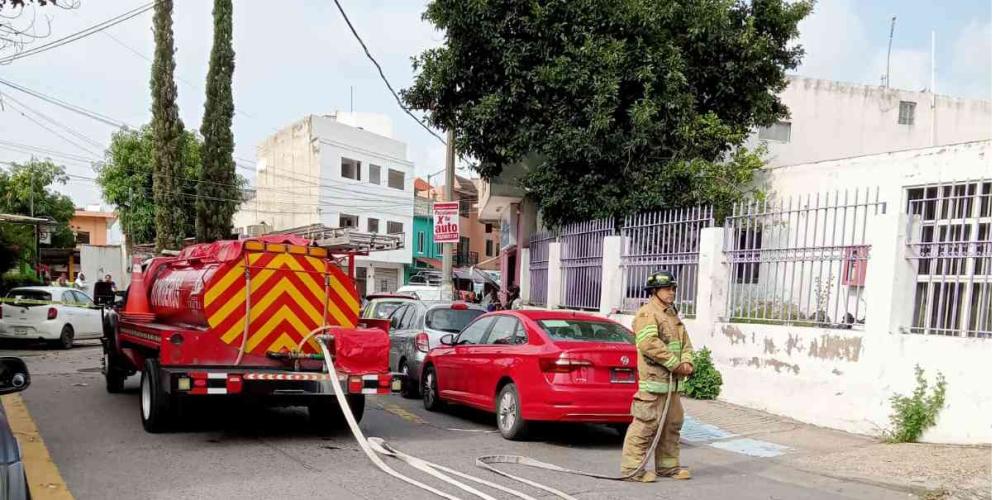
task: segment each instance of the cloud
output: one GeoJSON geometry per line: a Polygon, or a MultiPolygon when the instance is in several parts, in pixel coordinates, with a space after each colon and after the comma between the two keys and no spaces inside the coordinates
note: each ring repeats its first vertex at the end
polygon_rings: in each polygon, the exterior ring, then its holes
{"type": "Polygon", "coordinates": [[[800,42],[805,50],[803,61],[794,73],[807,77],[835,80],[855,80],[861,71],[859,64],[859,55],[864,54],[868,46],[862,21],[858,13],[859,9],[854,0],[830,0],[818,3],[811,15],[800,23],[800,42]]]}
{"type": "Polygon", "coordinates": [[[950,50],[941,50],[940,40],[938,46],[938,92],[959,96],[989,99],[991,91],[991,35],[992,23],[973,20],[961,28],[950,50]],[[942,81],[942,69],[946,70],[948,78],[942,81]],[[948,62],[942,61],[942,56],[947,56],[948,62]]]}

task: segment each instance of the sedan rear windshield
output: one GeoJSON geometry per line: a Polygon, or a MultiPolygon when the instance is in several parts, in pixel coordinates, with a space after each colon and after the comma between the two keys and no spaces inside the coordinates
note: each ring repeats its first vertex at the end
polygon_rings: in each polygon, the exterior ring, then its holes
{"type": "Polygon", "coordinates": [[[633,343],[635,338],[626,328],[616,323],[581,320],[539,320],[538,323],[551,338],[556,341],[616,342],[633,343]]]}
{"type": "Polygon", "coordinates": [[[379,319],[387,319],[391,314],[403,301],[391,300],[393,301],[376,301],[374,305],[373,317],[379,319]]]}
{"type": "Polygon", "coordinates": [[[48,304],[52,299],[50,293],[39,290],[20,290],[16,289],[9,292],[5,298],[4,303],[27,306],[48,304]]]}
{"type": "Polygon", "coordinates": [[[485,313],[485,311],[474,309],[449,309],[442,308],[438,309],[431,309],[426,316],[426,327],[435,330],[453,333],[459,332],[474,319],[485,313]]]}

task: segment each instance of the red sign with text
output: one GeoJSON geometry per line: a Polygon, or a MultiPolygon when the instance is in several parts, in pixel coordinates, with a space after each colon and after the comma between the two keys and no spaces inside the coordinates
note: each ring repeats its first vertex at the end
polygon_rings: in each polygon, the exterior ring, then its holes
{"type": "Polygon", "coordinates": [[[460,239],[459,220],[459,202],[435,202],[433,206],[434,226],[434,243],[458,243],[460,239]]]}

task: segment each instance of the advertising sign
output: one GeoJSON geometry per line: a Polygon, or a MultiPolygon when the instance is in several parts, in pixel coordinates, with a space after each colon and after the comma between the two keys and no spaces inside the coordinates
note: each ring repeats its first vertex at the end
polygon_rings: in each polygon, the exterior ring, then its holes
{"type": "Polygon", "coordinates": [[[435,202],[433,207],[434,225],[434,243],[458,243],[460,239],[459,220],[459,201],[452,202],[435,202]]]}

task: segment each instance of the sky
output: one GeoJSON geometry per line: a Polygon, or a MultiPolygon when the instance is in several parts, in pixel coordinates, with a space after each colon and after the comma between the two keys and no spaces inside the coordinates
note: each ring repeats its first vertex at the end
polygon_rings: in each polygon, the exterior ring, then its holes
{"type": "MultiPolygon", "coordinates": [[[[392,118],[394,137],[407,143],[407,155],[421,177],[438,172],[444,167],[444,146],[401,110],[341,18],[332,0],[286,1],[234,1],[235,103],[234,131],[238,164],[251,169],[255,161],[255,145],[272,133],[309,114],[324,114],[352,108],[356,111],[382,113],[392,118]]],[[[878,85],[885,71],[890,19],[896,16],[889,81],[893,87],[916,90],[931,88],[931,32],[936,31],[936,91],[941,94],[990,100],[991,74],[991,8],[988,0],[818,0],[815,12],[800,25],[806,55],[795,75],[878,85]]],[[[151,11],[86,38],[0,67],[0,78],[108,116],[134,127],[150,121],[149,71],[153,50],[151,11]]],[[[45,149],[75,177],[60,190],[70,195],[79,207],[101,202],[99,188],[90,179],[96,175],[90,162],[101,158],[115,128],[69,112],[0,85],[4,105],[0,109],[0,162],[24,161],[30,158],[23,145],[45,149]],[[49,131],[21,115],[22,105],[74,130],[72,134],[46,123],[49,131]]],[[[443,34],[421,19],[425,0],[341,0],[345,10],[396,90],[410,86],[414,76],[411,57],[443,43],[443,34]]],[[[188,129],[199,129],[204,105],[204,81],[212,39],[211,0],[176,0],[174,20],[180,118],[188,129]]],[[[77,9],[36,8],[37,25],[50,35],[35,46],[80,30],[145,4],[143,0],[79,0],[77,9]]],[[[237,172],[252,177],[252,171],[241,168],[237,172]]],[[[8,48],[0,57],[14,53],[8,48]]]]}

